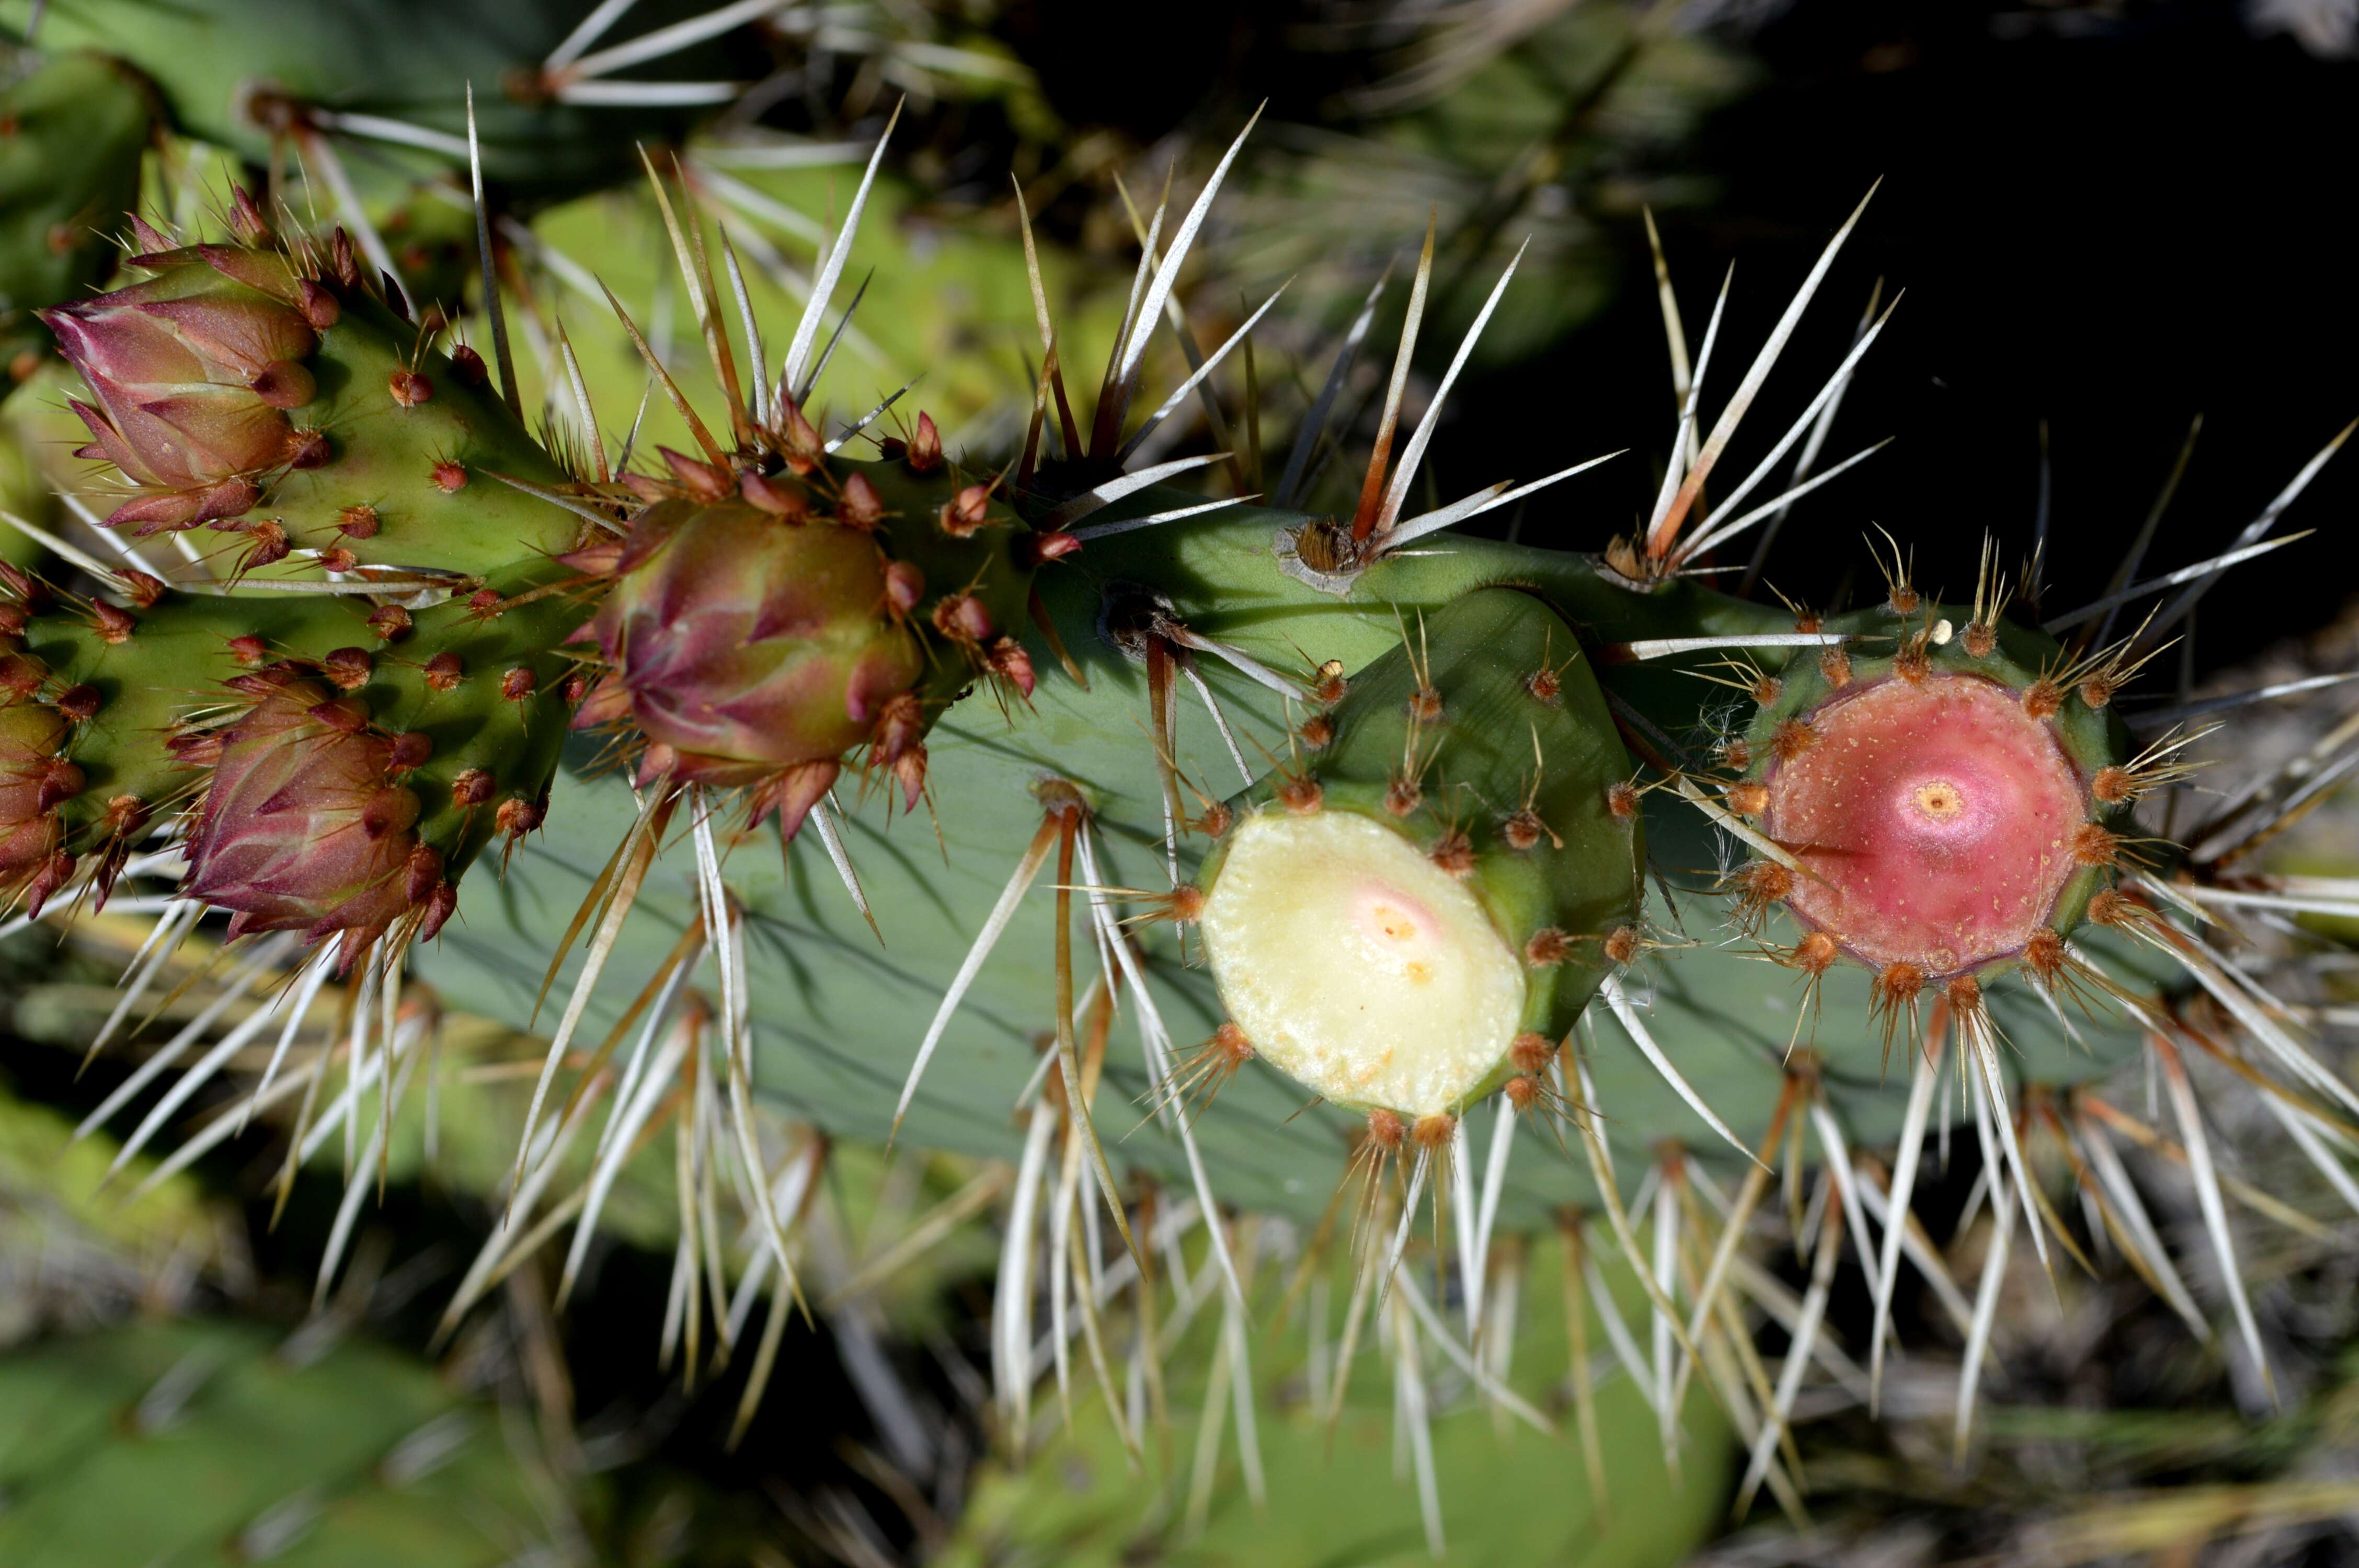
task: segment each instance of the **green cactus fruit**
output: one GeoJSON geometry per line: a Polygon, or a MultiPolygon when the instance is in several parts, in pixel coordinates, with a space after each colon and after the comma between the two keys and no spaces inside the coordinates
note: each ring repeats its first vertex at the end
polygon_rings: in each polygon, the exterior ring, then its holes
{"type": "Polygon", "coordinates": [[[0,397],[29,377],[49,342],[33,316],[37,310],[71,300],[105,277],[116,259],[111,235],[138,195],[142,156],[150,139],[154,113],[147,90],[120,65],[94,54],[71,54],[48,60],[0,91],[0,397]]]}
{"type": "Polygon", "coordinates": [[[1234,816],[1201,871],[1204,947],[1224,1003],[1256,1054],[1334,1105],[1414,1122],[1454,1116],[1512,1077],[1523,1080],[1528,1105],[1553,1043],[1567,1036],[1607,970],[1636,955],[1646,856],[1627,757],[1571,627],[1536,594],[1490,588],[1460,598],[1405,633],[1406,643],[1354,676],[1339,702],[1296,730],[1301,755],[1226,807],[1234,816]]]}
{"type": "Polygon", "coordinates": [[[429,334],[388,308],[365,282],[341,236],[316,254],[274,250],[256,208],[241,194],[236,213],[247,243],[174,248],[150,231],[145,281],[47,313],[66,359],[82,375],[94,401],[73,403],[94,439],[86,454],[113,463],[136,487],[108,519],[142,534],[208,524],[248,536],[247,569],[274,566],[299,549],[331,570],[390,566],[473,577],[516,569],[537,551],[551,557],[571,548],[583,519],[521,488],[568,484],[568,475],[502,406],[479,355],[428,348],[429,334]]]}
{"type": "Polygon", "coordinates": [[[20,1568],[75,1568],[132,1563],[340,1564],[349,1568],[494,1568],[549,1530],[542,1485],[501,1434],[495,1410],[451,1391],[429,1368],[388,1349],[314,1336],[277,1345],[266,1332],[235,1324],[200,1321],[122,1328],[34,1345],[0,1359],[0,1480],[10,1504],[0,1515],[0,1558],[20,1568]]]}
{"type": "MultiPolygon", "coordinates": [[[[389,159],[425,170],[465,166],[468,88],[472,83],[485,177],[528,200],[545,200],[629,179],[639,167],[636,145],[677,140],[702,105],[734,97],[712,89],[734,74],[728,56],[708,32],[652,49],[645,60],[609,64],[605,52],[710,12],[693,0],[651,0],[631,8],[626,38],[595,37],[550,64],[585,15],[574,0],[527,0],[488,7],[462,0],[433,0],[424,6],[355,0],[210,0],[168,7],[135,0],[75,0],[45,7],[39,37],[44,47],[101,49],[129,63],[156,84],[176,125],[264,166],[291,149],[314,164],[332,138],[365,137],[369,162],[389,159]],[[685,82],[688,91],[662,91],[657,82],[685,82]]],[[[22,31],[29,6],[16,0],[0,8],[0,23],[22,31]]]]}

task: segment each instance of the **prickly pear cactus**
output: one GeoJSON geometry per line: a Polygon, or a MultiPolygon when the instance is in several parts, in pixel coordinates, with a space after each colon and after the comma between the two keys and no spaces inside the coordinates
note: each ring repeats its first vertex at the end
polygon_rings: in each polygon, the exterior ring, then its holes
{"type": "MultiPolygon", "coordinates": [[[[1173,1356],[1165,1379],[1169,1398],[1184,1411],[1212,1409],[1218,1420],[1176,1430],[1169,1451],[1127,1454],[1120,1417],[1097,1403],[1075,1402],[1068,1428],[1045,1440],[1034,1464],[987,1461],[977,1472],[972,1501],[936,1560],[965,1568],[1030,1559],[1107,1567],[1149,1556],[1181,1563],[1560,1563],[1588,1568],[1647,1568],[1681,1563],[1716,1530],[1720,1502],[1734,1480],[1729,1430],[1700,1391],[1690,1397],[1685,1449],[1677,1466],[1665,1465],[1647,1391],[1624,1378],[1607,1382],[1594,1398],[1595,1471],[1524,1419],[1544,1401],[1573,1333],[1603,1334],[1593,1304],[1582,1321],[1539,1313],[1519,1332],[1511,1375],[1492,1383],[1506,1402],[1449,1402],[1437,1394],[1453,1368],[1390,1335],[1386,1351],[1408,1362],[1423,1408],[1406,1410],[1370,1367],[1340,1391],[1330,1388],[1332,1346],[1307,1350],[1299,1336],[1279,1343],[1250,1369],[1258,1417],[1223,1398],[1231,1368],[1219,1335],[1201,1320],[1173,1356]],[[1565,1485],[1568,1464],[1599,1484],[1594,1494],[1565,1485]],[[1439,1499],[1430,1514],[1420,1507],[1420,1492],[1439,1499]],[[1369,1484],[1389,1471],[1397,1485],[1369,1484]],[[1502,1496],[1529,1502],[1502,1508],[1502,1496]]],[[[1562,1260],[1556,1244],[1543,1240],[1527,1260],[1536,1280],[1554,1275],[1562,1260]]],[[[1272,1281],[1256,1303],[1265,1314],[1279,1312],[1283,1281],[1272,1281]]],[[[1638,1299],[1625,1274],[1621,1295],[1638,1299]]]]}
{"type": "Polygon", "coordinates": [[[228,575],[252,584],[299,578],[313,591],[238,597],[170,595],[156,575],[133,569],[108,581],[125,603],[60,596],[27,577],[5,611],[12,719],[21,728],[71,727],[11,827],[28,846],[8,872],[32,908],[85,860],[104,889],[158,812],[209,771],[216,783],[190,821],[198,886],[248,929],[348,935],[358,949],[401,920],[430,931],[448,916],[453,878],[497,831],[516,835],[534,824],[570,716],[561,689],[572,668],[558,647],[581,617],[556,589],[565,576],[551,557],[577,544],[582,520],[513,488],[563,474],[485,390],[482,361],[434,351],[364,286],[346,247],[324,258],[275,250],[255,208],[239,209],[245,244],[154,249],[136,259],[147,279],[47,315],[94,399],[72,406],[131,488],[106,521],[136,536],[202,528],[228,542],[228,575]],[[189,725],[182,697],[138,673],[151,662],[220,693],[210,720],[189,725]]]}
{"type": "MultiPolygon", "coordinates": [[[[1996,1296],[1968,1303],[1908,1215],[1929,1139],[1974,1138],[2002,1249],[2020,1218],[2040,1255],[2078,1246],[2043,1191],[2042,1150],[2057,1152],[2153,1279],[2178,1278],[2113,1145],[2175,1151],[2222,1206],[2182,1054],[2221,1054],[2250,1070],[2325,1169],[2359,1098],[2294,1035],[2283,1004],[2213,945],[2238,908],[2304,908],[2343,892],[2253,879],[2237,858],[2309,795],[2266,780],[2174,842],[2131,832],[2125,809],[2180,783],[2180,730],[2131,736],[2114,703],[2222,562],[2136,586],[2035,632],[2006,623],[1993,571],[1968,609],[1927,604],[1895,560],[1885,608],[1834,619],[1702,587],[1700,562],[1855,460],[1756,493],[1840,392],[1879,321],[1745,479],[1703,493],[1858,214],[1843,227],[1708,434],[1686,384],[1661,497],[1641,533],[1587,556],[1461,537],[1455,525],[1535,495],[1576,536],[1579,462],[1419,512],[1410,501],[1446,397],[1516,270],[1500,276],[1412,428],[1403,405],[1434,268],[1430,232],[1362,479],[1331,505],[1310,478],[1374,307],[1353,327],[1274,485],[1249,418],[1245,449],[1151,460],[1142,449],[1252,334],[1252,316],[1142,416],[1149,353],[1236,146],[1183,213],[1158,208],[1093,400],[1034,291],[1041,358],[1020,443],[988,464],[887,399],[850,421],[821,410],[832,306],[877,166],[874,158],[792,323],[730,317],[694,208],[662,207],[719,402],[700,413],[650,347],[647,375],[696,450],[533,438],[510,383],[375,296],[341,243],[288,243],[243,200],[234,245],[142,237],[147,279],[53,316],[89,390],[90,455],[124,476],[117,533],[224,534],[236,564],[222,578],[86,565],[94,592],[9,578],[2,884],[28,912],[103,901],[136,863],[185,927],[210,912],[260,939],[236,985],[298,965],[305,997],[344,969],[353,1021],[265,1096],[344,1083],[325,1115],[353,1136],[371,1082],[382,1127],[433,1055],[400,990],[420,974],[452,1002],[549,1034],[512,1182],[531,1229],[495,1236],[461,1300],[569,1222],[585,1237],[621,1167],[652,1136],[671,1139],[682,1212],[669,1343],[736,1336],[766,1286],[773,1341],[797,1284],[795,1226],[832,1139],[900,1140],[1006,1159],[959,1202],[1006,1205],[993,1357],[1006,1432],[1021,1447],[1032,1383],[1080,1337],[1111,1401],[1124,1342],[1143,1399],[1160,1357],[1153,1287],[1117,1329],[1101,1308],[1167,1270],[1187,1310],[1217,1297],[1240,1338],[1252,1263],[1231,1213],[1285,1220],[1306,1278],[1339,1246],[1356,1259],[1340,1353],[1419,1294],[1400,1270],[1426,1191],[1447,1209],[1467,1345],[1499,1342],[1483,1304],[1495,1248],[1556,1229],[1577,1302],[1597,1244],[1633,1264],[1653,1325],[1649,1350],[1607,1330],[1670,1448],[1699,1372],[1750,1450],[1740,1494],[1799,1506],[1781,1432],[1811,1368],[1860,1383],[1821,1335],[1837,1252],[1847,1242],[1872,1268],[1871,1400],[1904,1258],[1982,1342],[1996,1296]],[[1745,1254],[1777,1179],[1811,1281],[1799,1298],[1745,1254]],[[2177,1138],[2115,1106],[2098,1079],[2145,1046],[2173,1101],[2177,1138]],[[747,1214],[740,1285],[723,1291],[714,1195],[726,1186],[747,1214]],[[2048,638],[2175,588],[2125,640],[2048,638]],[[1743,1315],[1757,1308],[1794,1336],[1773,1386],[1743,1315]],[[594,1146],[586,1184],[557,1190],[579,1141],[594,1146]],[[1052,1345],[1034,1351],[1034,1294],[1047,1289],[1052,1345]],[[1759,709],[1740,730],[1720,690],[1733,682],[1759,709]],[[1210,500],[1172,482],[1229,464],[1210,500]]],[[[1488,1374],[1433,1307],[1405,1332],[1488,1374]]],[[[2258,1335],[2240,1288],[2227,1301],[2256,1358],[2258,1335]]],[[[2332,444],[2241,542],[2267,532],[2332,444]]],[[[577,431],[605,429],[573,378],[577,431]]]]}

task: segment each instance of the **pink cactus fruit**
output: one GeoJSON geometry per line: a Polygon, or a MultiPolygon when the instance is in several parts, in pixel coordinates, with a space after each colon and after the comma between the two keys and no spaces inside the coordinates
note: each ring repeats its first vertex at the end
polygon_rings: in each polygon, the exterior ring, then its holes
{"type": "Polygon", "coordinates": [[[1777,730],[1761,825],[1800,865],[1785,900],[1795,914],[1874,968],[1908,964],[1930,978],[1947,976],[2020,953],[2054,915],[2058,899],[2077,871],[2073,842],[2091,815],[2087,784],[2053,733],[2006,686],[1977,676],[1938,673],[1914,681],[1897,676],[1849,687],[1777,730]]]}

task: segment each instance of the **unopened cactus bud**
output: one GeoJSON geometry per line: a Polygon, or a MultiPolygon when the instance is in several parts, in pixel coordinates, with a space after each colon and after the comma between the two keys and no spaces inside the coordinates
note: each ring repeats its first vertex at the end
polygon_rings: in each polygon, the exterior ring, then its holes
{"type": "Polygon", "coordinates": [[[613,668],[583,719],[595,723],[621,706],[639,734],[675,749],[679,776],[700,782],[747,785],[785,766],[834,759],[866,741],[886,702],[918,679],[922,655],[910,633],[878,613],[886,598],[886,559],[873,537],[848,527],[791,525],[742,503],[699,508],[675,500],[650,508],[635,529],[623,572],[593,623],[597,643],[613,668]]]}
{"type": "Polygon", "coordinates": [[[202,246],[149,260],[163,268],[157,276],[42,315],[96,401],[71,403],[93,438],[95,452],[114,463],[143,492],[117,508],[107,521],[147,531],[182,528],[242,514],[260,498],[256,476],[288,462],[298,436],[285,411],[310,401],[317,384],[303,362],[318,347],[318,335],[301,308],[299,280],[285,259],[269,253],[202,246]]]}
{"type": "Polygon", "coordinates": [[[283,664],[264,668],[234,683],[256,700],[246,713],[218,731],[219,752],[190,839],[186,893],[234,913],[230,933],[298,929],[312,940],[346,933],[349,953],[382,933],[413,906],[407,869],[419,845],[412,829],[420,811],[417,795],[392,780],[397,742],[368,729],[365,716],[302,670],[283,664]]]}

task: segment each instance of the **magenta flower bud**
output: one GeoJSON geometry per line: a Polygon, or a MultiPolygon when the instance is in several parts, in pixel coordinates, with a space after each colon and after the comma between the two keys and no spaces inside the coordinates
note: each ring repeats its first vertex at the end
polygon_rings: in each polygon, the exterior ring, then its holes
{"type": "Polygon", "coordinates": [[[229,935],[300,929],[312,940],[344,932],[358,945],[376,936],[413,906],[419,799],[409,789],[387,782],[396,742],[358,723],[355,705],[298,667],[279,664],[236,678],[232,686],[257,699],[244,716],[218,731],[220,752],[189,843],[190,871],[182,891],[234,914],[229,935]]]}
{"type": "Polygon", "coordinates": [[[798,764],[832,762],[867,740],[885,705],[914,685],[926,667],[919,642],[891,611],[890,567],[874,537],[860,530],[821,524],[795,526],[741,501],[701,507],[673,500],[643,514],[625,548],[618,579],[593,623],[595,639],[612,671],[583,705],[578,724],[625,721],[655,748],[669,748],[674,776],[721,784],[758,784],[798,764]]]}
{"type": "Polygon", "coordinates": [[[146,531],[184,528],[239,514],[255,504],[261,493],[252,476],[287,461],[295,441],[286,413],[316,396],[316,382],[305,362],[319,347],[304,286],[279,254],[223,246],[205,246],[144,258],[158,276],[102,296],[42,313],[65,356],[82,374],[94,401],[71,403],[93,438],[83,454],[110,460],[141,491],[108,519],[146,531]]]}

